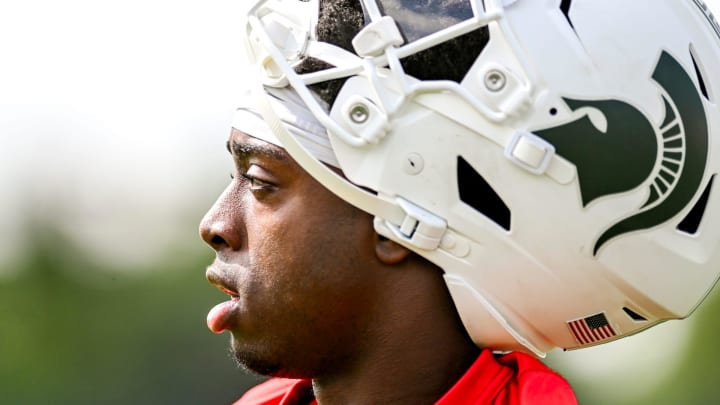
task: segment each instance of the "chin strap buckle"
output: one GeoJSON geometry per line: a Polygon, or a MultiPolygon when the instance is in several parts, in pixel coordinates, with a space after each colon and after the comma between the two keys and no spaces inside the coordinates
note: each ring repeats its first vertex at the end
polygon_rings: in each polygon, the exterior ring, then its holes
{"type": "Polygon", "coordinates": [[[385,226],[396,238],[408,244],[424,250],[433,250],[439,247],[441,241],[447,229],[447,222],[443,219],[420,207],[398,196],[396,200],[397,205],[405,212],[405,217],[401,224],[397,225],[384,220],[385,226]]]}

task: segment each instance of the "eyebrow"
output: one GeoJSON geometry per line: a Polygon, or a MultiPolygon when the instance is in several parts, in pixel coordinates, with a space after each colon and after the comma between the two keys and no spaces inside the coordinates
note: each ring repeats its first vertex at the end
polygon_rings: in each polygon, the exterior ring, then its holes
{"type": "Polygon", "coordinates": [[[277,147],[270,145],[261,145],[250,143],[240,143],[228,140],[226,144],[226,148],[232,155],[236,156],[240,159],[247,159],[254,156],[259,156],[276,160],[283,162],[287,162],[289,160],[287,154],[277,147]]]}

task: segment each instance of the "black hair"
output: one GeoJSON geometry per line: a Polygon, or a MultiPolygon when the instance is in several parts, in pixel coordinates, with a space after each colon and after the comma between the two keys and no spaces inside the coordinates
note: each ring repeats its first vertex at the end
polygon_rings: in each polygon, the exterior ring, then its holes
{"type": "MultiPolygon", "coordinates": [[[[488,41],[489,35],[486,26],[402,59],[401,62],[405,73],[421,80],[444,80],[461,81],[488,41]]],[[[354,53],[351,40],[365,26],[364,15],[359,0],[320,0],[320,11],[316,32],[318,40],[336,45],[354,53]]],[[[339,79],[313,85],[312,89],[321,99],[331,106],[345,80],[339,79]]],[[[453,14],[452,0],[425,0],[420,2],[410,2],[410,7],[420,12],[424,9],[440,8],[446,14],[453,14]]],[[[332,67],[326,63],[313,58],[306,58],[296,68],[297,73],[307,73],[332,67]]]]}

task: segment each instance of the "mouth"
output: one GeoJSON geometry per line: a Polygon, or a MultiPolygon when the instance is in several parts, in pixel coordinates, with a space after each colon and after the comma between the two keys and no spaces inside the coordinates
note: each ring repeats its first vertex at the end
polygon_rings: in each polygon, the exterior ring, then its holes
{"type": "Polygon", "coordinates": [[[236,292],[226,287],[222,286],[215,286],[219,289],[224,293],[228,295],[232,298],[238,298],[239,296],[240,295],[236,292]]]}
{"type": "Polygon", "coordinates": [[[239,294],[231,282],[229,278],[224,275],[227,273],[217,268],[218,266],[213,265],[206,270],[206,277],[211,284],[229,296],[229,300],[218,304],[210,310],[207,316],[207,326],[214,333],[218,334],[233,327],[233,321],[237,312],[240,300],[239,294]]]}

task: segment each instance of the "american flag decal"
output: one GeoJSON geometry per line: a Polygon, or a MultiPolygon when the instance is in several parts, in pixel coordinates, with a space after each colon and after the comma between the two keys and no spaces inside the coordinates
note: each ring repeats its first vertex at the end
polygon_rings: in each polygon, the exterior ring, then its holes
{"type": "Polygon", "coordinates": [[[587,317],[567,322],[569,327],[579,344],[587,344],[602,341],[610,338],[616,336],[616,333],[608,321],[604,313],[600,313],[587,317]]]}

